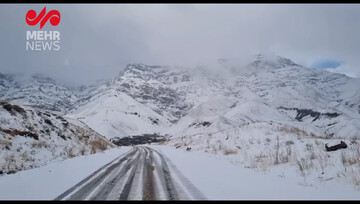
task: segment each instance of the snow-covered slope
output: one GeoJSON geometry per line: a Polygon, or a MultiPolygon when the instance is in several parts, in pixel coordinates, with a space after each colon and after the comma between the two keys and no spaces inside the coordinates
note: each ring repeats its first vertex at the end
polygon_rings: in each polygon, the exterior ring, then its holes
{"type": "Polygon", "coordinates": [[[184,96],[186,93],[181,92],[171,86],[189,81],[190,76],[186,73],[180,70],[173,69],[165,66],[150,66],[142,64],[130,64],[122,71],[118,77],[116,77],[111,85],[112,88],[126,93],[137,101],[145,105],[165,117],[170,121],[176,121],[187,113],[187,112],[192,106],[186,102],[184,96]]]}
{"type": "MultiPolygon", "coordinates": [[[[326,71],[308,68],[298,65],[286,58],[257,55],[249,63],[245,64],[233,59],[229,60],[223,59],[217,64],[210,67],[198,67],[190,69],[165,66],[152,66],[141,64],[130,64],[114,78],[97,86],[83,87],[77,95],[80,99],[77,104],[76,117],[81,118],[85,122],[109,137],[148,133],[158,131],[176,136],[180,136],[220,131],[250,123],[272,121],[303,128],[318,135],[329,137],[344,137],[348,138],[357,137],[360,131],[359,121],[360,113],[360,80],[351,78],[341,74],[331,73],[326,71]],[[105,97],[112,97],[113,92],[120,98],[126,98],[128,105],[134,104],[137,114],[146,116],[151,108],[157,118],[170,121],[162,123],[169,128],[159,128],[147,120],[138,121],[131,123],[132,120],[139,119],[130,114],[121,114],[121,123],[119,117],[98,119],[99,115],[92,115],[79,110],[83,110],[98,106],[100,101],[107,101],[105,97]]],[[[106,113],[106,108],[101,111],[98,107],[97,111],[106,113]]],[[[121,105],[120,112],[126,112],[121,105]]],[[[118,106],[112,103],[111,107],[118,106]]]]}
{"type": "MultiPolygon", "coordinates": [[[[247,66],[248,71],[242,75],[238,75],[235,83],[234,90],[240,98],[248,96],[249,91],[254,94],[260,97],[263,103],[279,112],[290,116],[282,118],[275,117],[276,114],[263,114],[268,119],[278,121],[287,124],[288,122],[294,123],[314,129],[318,129],[318,134],[331,137],[344,137],[349,138],[358,136],[360,129],[359,123],[360,115],[357,110],[360,87],[352,85],[360,82],[360,79],[353,79],[341,74],[332,73],[325,71],[303,67],[295,64],[283,58],[278,57],[270,60],[259,55],[258,60],[247,66]],[[244,95],[244,89],[247,89],[244,95]]],[[[251,116],[251,114],[246,115],[251,116]]]]}
{"type": "Polygon", "coordinates": [[[148,133],[163,132],[165,128],[169,126],[170,122],[162,116],[152,110],[144,105],[136,101],[125,93],[113,90],[109,90],[101,94],[92,97],[91,101],[68,114],[67,117],[75,118],[82,121],[101,134],[109,138],[148,133]]]}
{"type": "Polygon", "coordinates": [[[162,132],[177,136],[218,131],[250,123],[273,121],[287,125],[304,128],[308,131],[326,137],[351,138],[360,136],[360,80],[351,78],[344,75],[316,69],[307,68],[297,64],[288,59],[280,57],[271,57],[259,54],[249,61],[245,63],[235,59],[222,59],[210,67],[203,67],[183,68],[167,66],[153,66],[141,64],[130,64],[120,71],[119,75],[109,80],[89,86],[83,86],[76,89],[68,89],[58,85],[52,80],[41,77],[31,77],[31,87],[20,80],[15,80],[16,76],[0,75],[0,97],[7,100],[54,110],[59,110],[70,115],[75,115],[91,127],[110,137],[147,133],[162,132]],[[149,117],[158,119],[161,125],[153,124],[149,117]],[[208,122],[212,125],[198,126],[201,122],[208,122]],[[131,114],[126,112],[137,112],[141,117],[131,114]]]}
{"type": "Polygon", "coordinates": [[[60,85],[52,79],[39,74],[30,76],[20,75],[13,75],[9,74],[5,75],[0,73],[0,100],[10,101],[14,103],[36,107],[44,109],[63,112],[69,110],[73,108],[77,100],[76,96],[70,89],[60,85]]]}
{"type": "Polygon", "coordinates": [[[33,168],[45,165],[51,161],[60,160],[77,156],[90,154],[98,152],[114,146],[105,138],[84,124],[78,121],[72,119],[66,118],[48,111],[43,111],[29,107],[16,105],[2,101],[0,101],[0,173],[13,173],[21,170],[33,168]]]}

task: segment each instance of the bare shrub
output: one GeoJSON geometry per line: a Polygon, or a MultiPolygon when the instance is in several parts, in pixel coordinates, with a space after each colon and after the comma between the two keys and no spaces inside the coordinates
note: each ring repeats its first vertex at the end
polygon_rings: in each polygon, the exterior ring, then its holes
{"type": "Polygon", "coordinates": [[[358,175],[352,175],[352,180],[354,185],[356,186],[360,186],[360,176],[358,175]]]}
{"type": "Polygon", "coordinates": [[[28,156],[27,152],[24,152],[20,155],[23,160],[25,160],[29,157],[28,156]]]}
{"type": "Polygon", "coordinates": [[[47,148],[48,146],[47,142],[45,141],[34,141],[31,143],[31,147],[34,148],[43,148],[43,147],[47,148]]]}
{"type": "Polygon", "coordinates": [[[301,158],[300,161],[298,158],[297,163],[297,164],[299,171],[302,176],[305,176],[307,171],[311,169],[312,169],[313,165],[313,162],[312,164],[311,160],[305,158],[301,158]]]}
{"type": "Polygon", "coordinates": [[[28,154],[28,152],[24,152],[20,155],[22,159],[22,160],[26,162],[30,162],[31,160],[31,162],[35,161],[35,159],[30,157],[28,154]]]}
{"type": "Polygon", "coordinates": [[[83,145],[80,150],[80,154],[83,155],[85,155],[86,151],[86,149],[83,145]]]}
{"type": "Polygon", "coordinates": [[[324,139],[328,139],[326,140],[331,139],[335,138],[331,135],[328,135],[324,136],[320,136],[320,138],[324,139]]]}
{"type": "Polygon", "coordinates": [[[16,167],[16,161],[15,156],[12,152],[12,154],[9,154],[4,157],[5,162],[4,166],[7,171],[8,172],[15,171],[16,167]]]}
{"type": "Polygon", "coordinates": [[[258,162],[263,162],[264,159],[268,158],[268,155],[264,154],[265,153],[261,153],[259,154],[254,156],[254,158],[255,160],[253,161],[258,162]]]}
{"type": "Polygon", "coordinates": [[[292,129],[291,127],[290,132],[295,134],[298,135],[306,135],[308,134],[304,131],[296,127],[293,128],[292,129]]]}
{"type": "Polygon", "coordinates": [[[69,158],[72,158],[76,156],[76,153],[75,155],[74,150],[72,146],[71,148],[67,150],[67,155],[68,153],[69,158]]]}
{"type": "Polygon", "coordinates": [[[225,148],[224,151],[224,155],[235,154],[239,153],[238,152],[238,150],[237,149],[229,148],[225,148]]]}
{"type": "Polygon", "coordinates": [[[310,153],[310,157],[308,157],[312,160],[316,159],[317,157],[314,151],[312,150],[310,153]]]}
{"type": "Polygon", "coordinates": [[[277,164],[282,164],[290,162],[289,161],[289,156],[286,154],[280,154],[279,157],[279,163],[277,164]]]}
{"type": "Polygon", "coordinates": [[[290,146],[287,146],[286,148],[286,152],[281,152],[279,156],[279,164],[288,163],[290,160],[291,154],[292,156],[292,151],[290,146]]]}
{"type": "MultiPolygon", "coordinates": [[[[346,152],[344,151],[342,152],[341,153],[341,161],[344,167],[346,166],[350,166],[360,162],[360,157],[359,159],[358,155],[350,155],[346,154],[346,152]]],[[[358,149],[357,151],[359,151],[358,149]]]]}
{"type": "Polygon", "coordinates": [[[353,144],[357,144],[357,141],[355,140],[350,140],[350,144],[353,145],[353,144]]]}
{"type": "Polygon", "coordinates": [[[346,154],[343,150],[343,152],[341,152],[341,161],[344,167],[345,165],[346,167],[347,161],[346,154]]]}
{"type": "Polygon", "coordinates": [[[91,152],[94,153],[98,152],[98,150],[103,151],[107,149],[108,147],[108,142],[102,139],[95,139],[97,140],[93,140],[89,142],[89,143],[91,147],[91,152]]]}
{"type": "Polygon", "coordinates": [[[308,151],[310,153],[309,158],[311,160],[313,160],[317,158],[317,157],[314,151],[314,147],[313,144],[309,143],[308,142],[305,146],[307,152],[308,151]]]}
{"type": "Polygon", "coordinates": [[[287,146],[294,144],[294,141],[290,140],[289,140],[285,142],[285,145],[289,145],[287,146]]]}
{"type": "Polygon", "coordinates": [[[323,153],[322,153],[318,155],[318,160],[320,167],[322,171],[323,173],[325,169],[325,168],[327,165],[327,159],[328,157],[323,153]]]}
{"type": "Polygon", "coordinates": [[[281,126],[282,127],[278,127],[278,129],[280,132],[284,132],[289,134],[291,134],[289,133],[294,134],[298,136],[307,136],[311,135],[307,132],[299,128],[295,127],[291,127],[281,126]]]}
{"type": "Polygon", "coordinates": [[[301,175],[304,176],[305,176],[305,162],[303,157],[301,160],[297,160],[298,169],[299,169],[301,175]]]}
{"type": "Polygon", "coordinates": [[[353,168],[351,168],[352,172],[351,177],[351,179],[355,187],[357,187],[359,190],[360,186],[360,174],[358,170],[357,169],[358,169],[360,168],[360,165],[358,165],[355,167],[356,170],[354,170],[354,168],[353,168]]]}
{"type": "Polygon", "coordinates": [[[352,135],[351,140],[355,141],[360,139],[360,135],[356,135],[358,136],[353,136],[352,135]]]}
{"type": "Polygon", "coordinates": [[[292,155],[292,151],[290,146],[287,146],[286,149],[287,155],[290,156],[292,155]]]}
{"type": "Polygon", "coordinates": [[[276,148],[275,162],[274,163],[275,165],[279,164],[279,147],[280,149],[279,140],[279,136],[277,136],[277,141],[275,149],[276,148]]]}
{"type": "Polygon", "coordinates": [[[356,158],[349,158],[348,163],[349,165],[353,165],[359,162],[359,158],[358,157],[356,158]]]}
{"type": "Polygon", "coordinates": [[[169,141],[165,140],[159,142],[156,144],[160,145],[164,145],[168,144],[169,141]]]}
{"type": "Polygon", "coordinates": [[[12,142],[7,140],[0,139],[0,145],[7,146],[11,146],[12,144],[12,142]]]}
{"type": "Polygon", "coordinates": [[[312,151],[313,149],[313,145],[308,143],[305,145],[307,151],[312,151]]]}
{"type": "Polygon", "coordinates": [[[211,145],[211,149],[215,152],[219,151],[220,150],[224,149],[222,144],[220,143],[216,143],[211,145]]]}
{"type": "Polygon", "coordinates": [[[209,150],[210,146],[210,139],[208,137],[206,140],[206,148],[208,148],[209,150]]]}

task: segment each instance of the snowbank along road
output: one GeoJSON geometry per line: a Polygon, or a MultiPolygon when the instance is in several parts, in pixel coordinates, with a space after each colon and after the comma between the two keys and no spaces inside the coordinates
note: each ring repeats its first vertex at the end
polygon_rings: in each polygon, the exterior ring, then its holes
{"type": "Polygon", "coordinates": [[[188,179],[184,177],[174,165],[160,152],[151,148],[143,146],[136,146],[126,153],[120,156],[111,162],[105,165],[71,188],[56,198],[54,200],[187,200],[193,199],[202,200],[206,199],[203,195],[188,179]]]}

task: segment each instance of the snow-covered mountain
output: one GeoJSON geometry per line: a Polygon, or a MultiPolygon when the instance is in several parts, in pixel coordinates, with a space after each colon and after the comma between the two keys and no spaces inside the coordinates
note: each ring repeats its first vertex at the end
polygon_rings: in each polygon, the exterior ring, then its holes
{"type": "Polygon", "coordinates": [[[114,146],[105,138],[81,122],[52,113],[48,111],[43,111],[38,109],[25,106],[21,106],[1,101],[0,102],[0,174],[7,173],[14,173],[21,170],[42,166],[52,161],[65,159],[81,155],[86,155],[98,152],[114,146]]]}
{"type": "MultiPolygon", "coordinates": [[[[192,69],[184,69],[166,66],[149,66],[142,64],[132,64],[127,66],[119,75],[96,90],[92,90],[93,96],[100,95],[106,92],[112,92],[129,96],[139,103],[133,111],[143,115],[148,115],[140,109],[149,108],[170,122],[170,126],[164,132],[174,136],[221,131],[250,123],[265,122],[275,122],[300,128],[323,137],[344,137],[349,138],[358,136],[360,129],[359,121],[360,115],[360,81],[341,74],[331,73],[326,71],[308,68],[298,65],[290,60],[282,57],[269,57],[262,55],[257,55],[249,64],[243,65],[237,61],[222,59],[216,66],[211,69],[201,67],[192,69]]],[[[86,115],[84,120],[97,120],[96,116],[86,115]]],[[[137,133],[121,128],[129,135],[137,133]]],[[[123,116],[124,120],[133,120],[128,116],[123,116]]],[[[97,103],[92,100],[93,107],[97,103]]],[[[103,97],[99,102],[104,101],[103,97]]]]}
{"type": "Polygon", "coordinates": [[[60,85],[54,80],[48,77],[39,74],[30,76],[9,74],[5,75],[0,73],[0,100],[10,101],[13,103],[27,105],[44,109],[49,110],[64,112],[73,108],[77,101],[77,97],[72,90],[64,86],[60,85]]]}
{"type": "Polygon", "coordinates": [[[130,64],[120,71],[114,78],[87,86],[68,88],[49,78],[39,75],[24,77],[16,75],[0,75],[0,117],[0,154],[4,155],[0,161],[0,172],[7,173],[42,165],[48,162],[83,154],[87,154],[111,145],[107,139],[148,134],[167,135],[170,140],[161,142],[169,148],[207,152],[248,168],[267,171],[272,168],[280,177],[296,177],[301,185],[311,185],[330,181],[337,182],[351,182],[359,188],[360,100],[360,79],[353,78],[323,70],[308,68],[297,64],[286,58],[257,55],[248,62],[235,59],[222,59],[209,66],[185,68],[168,66],[153,66],[142,64],[130,64]],[[335,145],[344,140],[348,149],[327,153],[324,144],[335,145]]]}
{"type": "MultiPolygon", "coordinates": [[[[279,112],[289,117],[276,118],[274,114],[267,114],[263,112],[263,121],[271,120],[283,123],[290,123],[310,131],[314,131],[319,135],[331,137],[355,137],[359,135],[360,121],[360,97],[359,93],[360,87],[360,80],[351,78],[344,75],[316,69],[312,69],[297,65],[287,59],[279,57],[275,59],[267,59],[260,55],[255,61],[246,67],[247,71],[242,74],[237,76],[233,89],[237,96],[243,101],[249,95],[249,91],[259,97],[257,102],[252,103],[251,105],[262,104],[279,112]]],[[[251,117],[251,113],[246,115],[251,117]]]]}
{"type": "Polygon", "coordinates": [[[220,131],[250,123],[265,122],[273,122],[289,125],[306,130],[322,137],[357,137],[360,133],[360,80],[348,77],[342,74],[333,73],[322,70],[307,68],[297,64],[288,59],[281,57],[271,57],[259,54],[247,63],[234,59],[222,59],[210,67],[203,67],[183,68],[167,66],[153,66],[141,64],[130,64],[120,71],[119,75],[107,81],[89,86],[83,86],[76,89],[68,89],[45,77],[31,77],[31,84],[16,80],[16,76],[0,75],[0,98],[8,100],[38,106],[67,113],[70,117],[77,118],[96,130],[110,138],[114,137],[158,132],[175,136],[220,131]]]}

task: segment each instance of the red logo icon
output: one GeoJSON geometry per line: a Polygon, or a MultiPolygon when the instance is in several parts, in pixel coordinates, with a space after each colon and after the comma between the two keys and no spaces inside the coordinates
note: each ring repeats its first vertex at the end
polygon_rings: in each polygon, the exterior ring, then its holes
{"type": "Polygon", "coordinates": [[[61,17],[60,12],[56,10],[53,10],[49,11],[46,15],[46,7],[44,7],[44,9],[40,12],[38,16],[37,17],[36,11],[32,10],[29,10],[26,15],[26,21],[28,25],[32,26],[37,25],[40,21],[40,30],[46,24],[49,19],[50,19],[50,24],[54,26],[57,26],[60,22],[61,17]]]}

